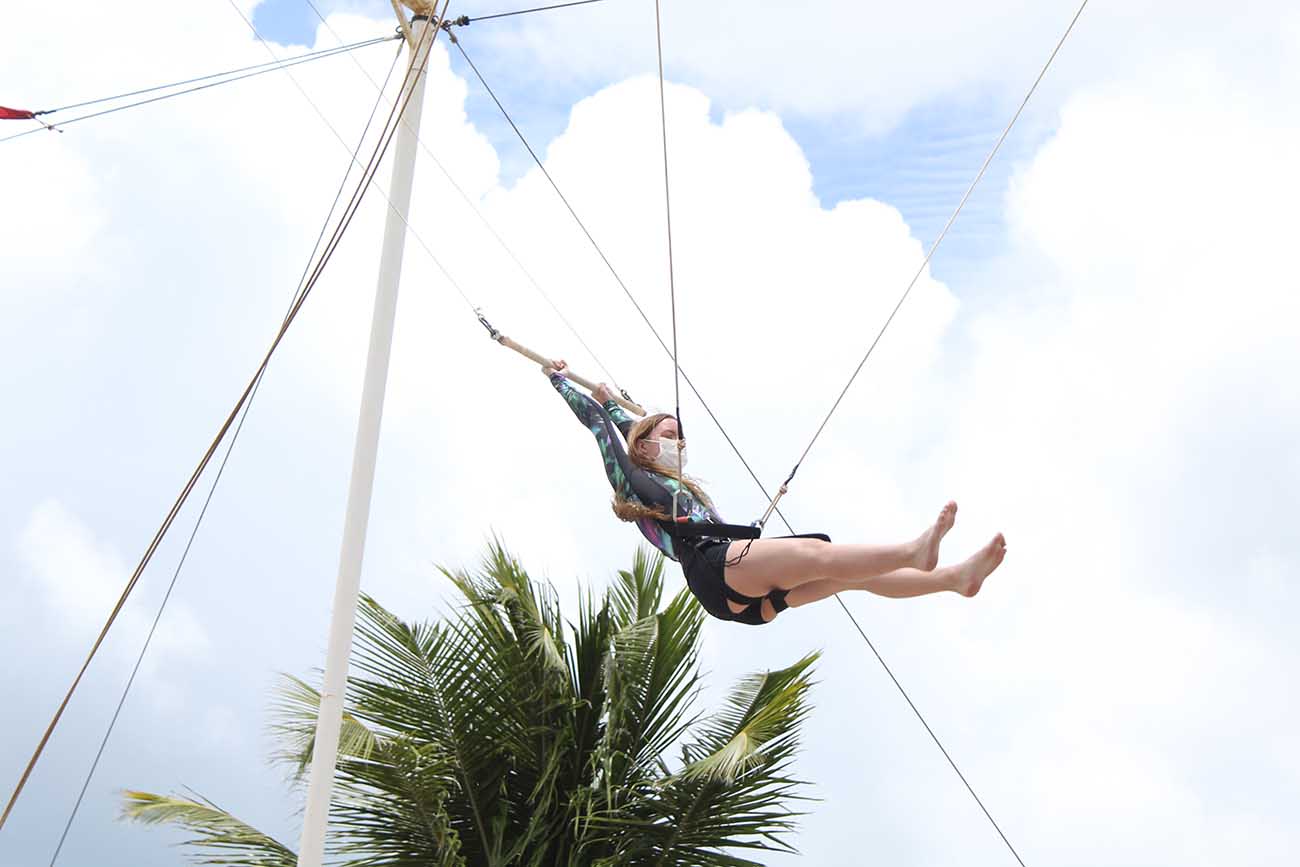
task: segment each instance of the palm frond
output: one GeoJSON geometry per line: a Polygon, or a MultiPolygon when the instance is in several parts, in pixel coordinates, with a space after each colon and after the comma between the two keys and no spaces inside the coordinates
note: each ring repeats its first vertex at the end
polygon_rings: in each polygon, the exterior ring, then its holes
{"type": "Polygon", "coordinates": [[[659,610],[663,589],[664,558],[658,552],[641,545],[635,552],[632,570],[619,572],[610,592],[610,606],[616,625],[622,627],[650,616],[659,610]]]}
{"type": "MultiPolygon", "coordinates": [[[[509,720],[520,712],[501,693],[507,682],[500,660],[505,633],[492,624],[491,602],[473,606],[421,642],[416,629],[396,618],[373,601],[361,610],[354,653],[356,675],[349,681],[350,709],[359,717],[416,742],[431,745],[452,784],[448,786],[440,807],[459,840],[460,850],[471,863],[481,862],[500,846],[492,826],[502,807],[500,785],[509,770],[509,741],[518,739],[509,720]]],[[[467,576],[457,576],[475,593],[467,576]]]]}
{"type": "Polygon", "coordinates": [[[686,747],[683,752],[691,763],[682,772],[687,776],[730,783],[760,757],[795,737],[798,724],[807,713],[805,694],[812,684],[805,675],[820,654],[811,653],[787,669],[748,676],[729,694],[725,709],[711,719],[696,742],[686,747]]]}
{"type": "Polygon", "coordinates": [[[573,628],[574,642],[568,655],[573,703],[573,749],[568,770],[570,790],[577,791],[588,779],[594,752],[603,735],[608,693],[605,673],[610,653],[613,631],[608,600],[597,608],[591,595],[580,595],[580,614],[578,624],[573,628]]]}
{"type": "Polygon", "coordinates": [[[810,654],[789,668],[746,678],[730,695],[725,709],[706,723],[700,735],[682,750],[687,765],[678,773],[648,786],[641,797],[620,812],[596,816],[591,823],[631,863],[652,863],[668,865],[725,865],[754,864],[728,851],[738,849],[793,851],[784,840],[798,815],[790,811],[790,802],[799,799],[800,782],[787,776],[788,765],[797,747],[797,729],[807,712],[806,693],[811,684],[808,673],[818,654],[810,654]]]}
{"type": "Polygon", "coordinates": [[[647,674],[638,716],[640,721],[640,742],[635,755],[635,763],[642,772],[649,773],[660,755],[694,723],[697,717],[689,711],[699,691],[699,672],[698,661],[700,640],[705,614],[688,590],[682,590],[657,616],[659,631],[652,660],[647,674]]]}
{"type": "Polygon", "coordinates": [[[574,771],[566,761],[572,750],[575,698],[562,646],[563,629],[555,596],[535,587],[521,567],[499,545],[492,548],[479,573],[443,571],[467,602],[439,627],[435,640],[416,648],[413,629],[375,607],[364,611],[358,630],[355,675],[350,685],[351,709],[361,720],[436,746],[450,784],[440,805],[459,838],[462,854],[472,863],[497,862],[523,849],[546,849],[549,839],[562,837],[574,771]]]}
{"type": "Polygon", "coordinates": [[[296,867],[297,855],[275,839],[259,831],[205,799],[194,800],[135,791],[125,791],[121,814],[122,818],[153,825],[171,824],[183,827],[198,835],[182,844],[201,851],[191,856],[197,863],[229,865],[233,867],[296,867]]]}
{"type": "Polygon", "coordinates": [[[381,744],[368,760],[352,758],[340,762],[331,817],[330,851],[350,858],[349,867],[372,864],[399,867],[458,867],[465,864],[460,834],[446,805],[458,782],[445,750],[438,744],[423,743],[403,736],[381,744]]]}
{"type": "MultiPolygon", "coordinates": [[[[639,864],[751,866],[741,852],[784,849],[795,815],[788,809],[803,785],[787,775],[806,708],[812,655],[786,670],[746,678],[733,690],[722,710],[698,727],[699,658],[703,611],[686,590],[664,603],[664,558],[644,547],[603,594],[581,595],[576,623],[563,620],[554,588],[537,581],[494,540],[477,572],[442,571],[461,596],[456,607],[436,624],[403,621],[367,596],[360,605],[336,771],[328,851],[344,867],[465,867],[482,864],[536,867],[639,864]],[[669,747],[686,739],[675,774],[664,759],[669,747]]],[[[208,802],[130,792],[124,814],[140,822],[174,823],[198,832],[189,842],[210,864],[273,867],[294,862],[291,851],[208,802]]],[[[320,696],[307,681],[286,676],[275,700],[272,730],[283,747],[274,757],[300,777],[310,763],[320,696]]]]}
{"type": "Polygon", "coordinates": [[[608,716],[602,753],[602,769],[611,785],[634,788],[640,781],[658,776],[659,756],[696,721],[691,708],[698,691],[698,647],[704,614],[686,590],[661,611],[624,628],[614,637],[613,652],[607,663],[608,716]]]}
{"type": "MultiPolygon", "coordinates": [[[[284,746],[272,754],[273,762],[289,766],[294,781],[301,781],[310,767],[314,749],[316,728],[320,705],[320,692],[301,679],[282,673],[280,683],[276,688],[271,710],[272,716],[271,732],[284,746]]],[[[370,758],[380,741],[379,736],[347,710],[343,714],[339,738],[338,753],[340,757],[370,758]]]]}
{"type": "Polygon", "coordinates": [[[606,659],[605,672],[605,690],[607,694],[607,718],[602,742],[597,750],[602,786],[608,791],[621,791],[627,787],[630,761],[636,751],[639,728],[639,711],[643,703],[646,673],[650,666],[659,629],[658,617],[649,616],[624,626],[613,635],[612,651],[606,659]]]}

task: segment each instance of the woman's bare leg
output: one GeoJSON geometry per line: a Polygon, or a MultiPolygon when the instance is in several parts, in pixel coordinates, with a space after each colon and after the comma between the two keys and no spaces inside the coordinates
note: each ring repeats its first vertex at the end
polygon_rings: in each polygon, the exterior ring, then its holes
{"type": "Polygon", "coordinates": [[[949,568],[925,572],[912,568],[905,568],[859,581],[842,582],[831,579],[818,580],[802,584],[787,593],[786,602],[792,608],[803,606],[829,597],[840,592],[864,590],[890,598],[907,598],[957,589],[949,568]]]}
{"type": "Polygon", "coordinates": [[[984,580],[1001,563],[1006,551],[1005,540],[999,533],[988,544],[962,563],[926,572],[915,568],[904,568],[880,575],[849,581],[825,579],[802,583],[789,591],[786,601],[791,608],[807,605],[843,591],[864,590],[891,598],[905,598],[952,590],[970,598],[978,593],[984,580]]]}
{"type": "MultiPolygon", "coordinates": [[[[836,544],[814,539],[775,539],[732,542],[728,550],[728,560],[735,560],[748,545],[748,553],[733,566],[725,567],[725,580],[735,591],[748,596],[760,597],[774,589],[791,589],[810,582],[828,580],[846,584],[907,569],[923,574],[936,566],[940,542],[955,520],[956,504],[951,502],[944,506],[934,524],[912,542],[895,545],[836,544]]],[[[920,592],[934,592],[944,588],[936,586],[920,592]]]]}
{"type": "Polygon", "coordinates": [[[843,583],[827,579],[822,579],[803,584],[788,592],[785,600],[790,608],[796,608],[826,599],[838,593],[855,589],[843,583]]]}

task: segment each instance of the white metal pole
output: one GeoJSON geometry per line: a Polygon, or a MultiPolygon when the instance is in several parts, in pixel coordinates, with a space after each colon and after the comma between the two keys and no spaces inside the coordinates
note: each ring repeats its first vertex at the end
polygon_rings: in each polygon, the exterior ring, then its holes
{"type": "MultiPolygon", "coordinates": [[[[425,83],[424,65],[434,39],[423,39],[432,22],[423,18],[413,27],[416,55],[413,66],[419,73],[406,87],[415,88],[405,109],[405,122],[399,126],[396,138],[387,216],[359,417],[324,675],[298,863],[299,867],[321,867],[341,724],[343,704],[372,491],[403,252],[425,83]]],[[[399,106],[406,97],[405,91],[399,97],[399,106]]]]}

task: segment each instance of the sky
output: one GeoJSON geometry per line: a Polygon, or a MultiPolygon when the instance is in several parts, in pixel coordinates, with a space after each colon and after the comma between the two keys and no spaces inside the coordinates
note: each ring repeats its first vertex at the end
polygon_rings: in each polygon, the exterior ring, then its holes
{"type": "MultiPolygon", "coordinates": [[[[913,539],[951,497],[961,507],[940,559],[952,563],[1003,531],[1009,555],[978,596],[893,601],[856,593],[844,599],[1027,864],[1281,865],[1300,859],[1295,611],[1300,544],[1290,522],[1300,503],[1300,348],[1291,203],[1300,192],[1299,11],[1286,2],[1170,3],[1090,4],[1025,114],[802,467],[781,507],[797,531],[823,530],[841,542],[913,539]]],[[[0,144],[0,381],[9,411],[0,430],[0,744],[0,779],[9,791],[161,518],[272,339],[346,165],[397,47],[391,43],[270,75],[0,144]]],[[[793,14],[754,14],[753,3],[662,4],[680,361],[765,486],[777,487],[812,436],[1076,10],[1073,1],[899,4],[810,2],[793,14]]],[[[393,355],[362,589],[407,619],[437,618],[452,601],[438,567],[474,567],[493,533],[567,604],[629,564],[639,536],[608,513],[608,490],[592,444],[533,365],[484,339],[475,304],[505,333],[657,408],[672,405],[673,366],[463,63],[440,41],[431,56],[393,355]]],[[[120,790],[197,791],[296,847],[298,795],[269,764],[268,705],[279,673],[308,674],[323,661],[388,180],[386,167],[266,377],[59,863],[174,865],[180,835],[116,822],[120,790]]],[[[704,633],[705,708],[717,706],[736,679],[822,649],[798,771],[818,799],[779,864],[1008,865],[1013,859],[837,605],[792,610],[761,630],[710,621],[704,633]]],[[[661,335],[671,333],[652,3],[612,1],[471,25],[458,34],[661,335]]],[[[35,7],[8,11],[0,42],[0,105],[38,109],[267,60],[267,52],[228,0],[173,6],[137,0],[118,14],[59,29],[35,7]]],[[[46,864],[198,512],[193,498],[109,635],[0,838],[0,866],[46,864]]],[[[238,1],[279,57],[392,32],[392,9],[380,2],[317,3],[328,27],[300,0],[238,1]]],[[[729,520],[757,518],[767,503],[694,396],[682,397],[693,465],[729,520]]],[[[451,14],[489,15],[505,6],[466,1],[451,14]]]]}

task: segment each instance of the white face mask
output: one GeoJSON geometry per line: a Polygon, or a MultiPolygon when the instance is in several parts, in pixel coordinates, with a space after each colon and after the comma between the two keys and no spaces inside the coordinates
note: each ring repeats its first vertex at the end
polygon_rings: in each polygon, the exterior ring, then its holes
{"type": "Polygon", "coordinates": [[[651,440],[659,445],[659,453],[653,462],[658,466],[672,473],[676,473],[684,469],[687,462],[686,448],[682,446],[679,451],[677,439],[658,438],[651,440]],[[680,454],[680,466],[678,462],[680,454]]]}

